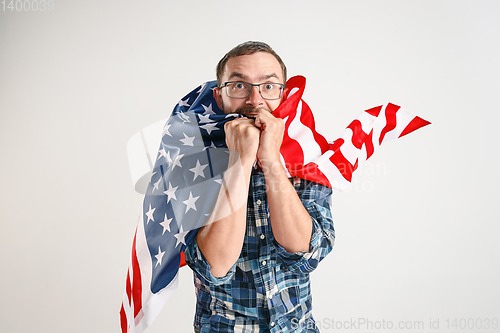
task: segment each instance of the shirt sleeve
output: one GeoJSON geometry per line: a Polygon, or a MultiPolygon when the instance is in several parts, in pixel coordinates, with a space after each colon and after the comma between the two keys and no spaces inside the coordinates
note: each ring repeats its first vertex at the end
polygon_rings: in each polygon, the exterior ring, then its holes
{"type": "Polygon", "coordinates": [[[287,252],[279,243],[275,241],[278,250],[278,255],[289,270],[305,273],[310,273],[318,266],[319,262],[329,254],[333,248],[335,238],[335,234],[333,222],[331,214],[331,196],[333,192],[331,188],[325,186],[314,182],[305,180],[298,178],[293,178],[292,181],[295,189],[305,208],[311,217],[312,221],[312,232],[309,251],[304,251],[293,253],[287,252]]]}
{"type": "Polygon", "coordinates": [[[217,278],[212,275],[210,265],[206,259],[203,255],[197,244],[196,237],[194,237],[192,241],[188,244],[184,250],[186,264],[195,272],[206,281],[211,284],[216,285],[220,285],[229,281],[233,276],[235,272],[236,268],[236,263],[233,265],[225,276],[217,278]]]}

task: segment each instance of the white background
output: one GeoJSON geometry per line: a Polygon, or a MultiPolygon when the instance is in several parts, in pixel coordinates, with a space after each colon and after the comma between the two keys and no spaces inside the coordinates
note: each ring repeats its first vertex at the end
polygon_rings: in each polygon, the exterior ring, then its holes
{"type": "MultiPolygon", "coordinates": [[[[334,194],[333,211],[337,233],[336,247],[312,275],[315,319],[322,323],[364,319],[372,322],[373,329],[366,330],[367,325],[339,331],[375,332],[383,322],[401,323],[411,330],[422,321],[426,330],[451,332],[453,319],[475,319],[476,329],[458,331],[478,332],[477,326],[500,316],[500,260],[497,156],[500,84],[500,1],[389,1],[143,1],[55,1],[54,11],[19,11],[0,8],[0,332],[118,332],[120,308],[133,236],[143,197],[134,191],[128,167],[126,145],[131,135],[160,119],[166,118],[178,100],[202,82],[215,79],[215,64],[230,48],[246,40],[265,40],[283,57],[291,75],[302,74],[308,78],[305,98],[315,113],[320,130],[333,140],[360,111],[391,101],[434,123],[406,137],[383,145],[373,158],[359,171],[350,191],[334,194]]],[[[148,332],[191,332],[195,301],[190,269],[181,269],[180,287],[148,332]]],[[[334,331],[324,324],[322,332],[334,331]]]]}

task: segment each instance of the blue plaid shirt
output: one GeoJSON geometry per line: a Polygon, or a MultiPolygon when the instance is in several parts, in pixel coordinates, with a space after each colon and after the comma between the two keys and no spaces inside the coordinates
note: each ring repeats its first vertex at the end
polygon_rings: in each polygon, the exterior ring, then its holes
{"type": "Polygon", "coordinates": [[[211,274],[210,266],[199,249],[195,239],[184,249],[187,264],[193,269],[197,298],[196,311],[194,321],[195,329],[202,333],[215,332],[319,332],[312,315],[312,299],[309,274],[332,249],[335,235],[330,209],[331,189],[325,186],[298,178],[290,179],[304,206],[312,218],[313,228],[309,252],[289,253],[275,241],[271,228],[264,175],[259,167],[253,171],[251,178],[247,208],[247,223],[244,243],[239,259],[224,277],[216,278],[211,274]]]}

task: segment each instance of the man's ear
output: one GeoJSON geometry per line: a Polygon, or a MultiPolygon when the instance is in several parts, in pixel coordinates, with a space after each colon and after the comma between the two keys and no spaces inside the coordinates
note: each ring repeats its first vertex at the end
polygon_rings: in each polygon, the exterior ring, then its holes
{"type": "Polygon", "coordinates": [[[216,87],[216,88],[213,89],[213,96],[216,101],[217,104],[220,110],[223,110],[223,105],[221,93],[221,88],[216,87]]]}

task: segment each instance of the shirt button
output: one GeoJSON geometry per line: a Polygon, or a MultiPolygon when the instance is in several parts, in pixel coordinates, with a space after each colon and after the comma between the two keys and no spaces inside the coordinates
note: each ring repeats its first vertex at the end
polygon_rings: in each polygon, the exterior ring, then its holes
{"type": "Polygon", "coordinates": [[[272,322],[269,324],[273,327],[275,324],[276,323],[272,322]]]}
{"type": "Polygon", "coordinates": [[[261,204],[261,200],[259,199],[255,202],[259,205],[261,204]]]}
{"type": "Polygon", "coordinates": [[[261,240],[265,239],[265,235],[263,234],[261,234],[260,237],[260,239],[263,239],[261,240]]]}
{"type": "Polygon", "coordinates": [[[266,261],[265,259],[263,262],[262,260],[262,265],[265,266],[267,262],[266,261]]]}

